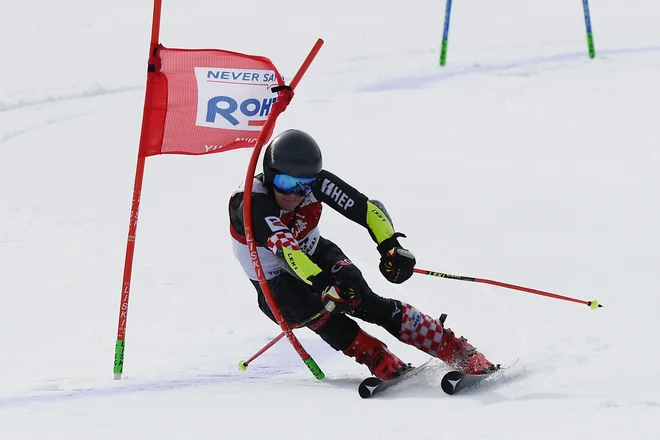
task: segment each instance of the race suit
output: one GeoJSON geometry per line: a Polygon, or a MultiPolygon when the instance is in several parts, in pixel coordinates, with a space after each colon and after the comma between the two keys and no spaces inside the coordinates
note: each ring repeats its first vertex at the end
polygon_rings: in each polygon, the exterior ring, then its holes
{"type": "MultiPolygon", "coordinates": [[[[320,235],[318,226],[324,203],[347,218],[366,228],[375,244],[379,244],[394,235],[394,229],[388,214],[380,202],[372,200],[327,170],[322,170],[311,191],[293,211],[284,211],[277,205],[271,188],[264,184],[262,173],[254,178],[252,193],[252,229],[263,272],[275,300],[283,317],[289,325],[301,322],[323,310],[320,291],[313,288],[310,278],[324,271],[332,272],[335,263],[348,258],[337,245],[320,235]]],[[[351,316],[379,325],[399,339],[402,325],[401,301],[384,298],[374,293],[360,274],[359,290],[361,303],[350,312],[351,316]]],[[[230,229],[233,240],[233,252],[256,289],[259,307],[271,320],[275,320],[259,284],[246,242],[243,223],[243,187],[232,195],[229,203],[230,229]]],[[[332,314],[328,312],[306,325],[318,334],[336,350],[345,350],[355,338],[359,330],[359,325],[346,314],[332,314]]]]}

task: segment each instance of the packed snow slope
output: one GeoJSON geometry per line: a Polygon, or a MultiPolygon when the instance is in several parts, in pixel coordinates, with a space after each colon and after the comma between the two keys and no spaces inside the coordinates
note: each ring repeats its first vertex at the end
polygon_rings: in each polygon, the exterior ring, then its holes
{"type": "MultiPolygon", "coordinates": [[[[276,131],[297,127],[313,134],[323,149],[325,167],[385,204],[420,268],[517,284],[603,304],[601,310],[497,287],[417,275],[401,286],[389,284],[377,270],[379,256],[366,231],[327,209],[320,231],[344,248],[378,294],[407,301],[433,316],[448,312],[448,325],[499,364],[517,364],[498,382],[463,396],[447,397],[438,385],[445,366],[438,361],[422,375],[372,401],[359,399],[356,388],[369,372],[304,329],[295,333],[328,377],[317,382],[284,339],[240,373],[236,366],[280,332],[256,307],[256,294],[232,255],[227,216],[227,199],[244,179],[250,149],[199,157],[159,156],[147,159],[140,212],[126,343],[124,380],[113,381],[112,371],[123,266],[142,111],[152,3],[117,0],[108,5],[80,0],[18,2],[0,0],[0,308],[2,315],[0,378],[0,439],[175,439],[287,439],[293,436],[327,440],[416,438],[421,439],[659,439],[660,385],[657,315],[660,308],[660,82],[660,2],[595,0],[590,3],[597,57],[589,60],[581,1],[467,0],[453,3],[447,67],[437,65],[446,3],[428,0],[368,2],[338,0],[317,5],[301,0],[235,2],[163,0],[161,43],[168,47],[224,49],[269,57],[286,77],[291,79],[318,37],[326,43],[298,87],[293,102],[278,121],[276,131]]],[[[368,324],[363,325],[407,362],[422,363],[427,356],[368,324]]]]}

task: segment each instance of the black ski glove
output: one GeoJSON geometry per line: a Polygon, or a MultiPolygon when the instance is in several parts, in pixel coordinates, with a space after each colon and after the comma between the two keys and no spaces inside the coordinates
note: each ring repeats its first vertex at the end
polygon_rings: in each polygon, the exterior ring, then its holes
{"type": "Polygon", "coordinates": [[[321,298],[324,306],[328,311],[336,313],[346,313],[360,304],[361,300],[360,292],[368,288],[359,269],[346,258],[345,258],[334,263],[330,270],[324,270],[318,274],[309,278],[315,291],[321,292],[321,298]]]}
{"type": "Polygon", "coordinates": [[[334,279],[340,282],[344,286],[350,287],[357,292],[360,293],[365,289],[369,289],[365,281],[361,272],[347,257],[343,259],[335,262],[331,268],[330,271],[334,279]]]}
{"type": "Polygon", "coordinates": [[[314,290],[318,292],[322,292],[328,287],[339,282],[345,287],[350,287],[358,293],[369,287],[363,277],[361,271],[347,258],[335,262],[329,269],[323,270],[316,275],[308,278],[311,283],[314,290]]]}
{"type": "Polygon", "coordinates": [[[338,282],[326,288],[322,294],[322,302],[326,310],[333,313],[345,313],[349,312],[360,304],[362,298],[351,288],[338,282]]]}
{"type": "Polygon", "coordinates": [[[402,283],[412,276],[414,267],[416,263],[416,259],[412,253],[406,249],[402,247],[398,241],[398,237],[407,237],[401,233],[394,233],[391,237],[380,243],[377,248],[381,255],[379,268],[384,277],[390,282],[398,284],[402,283]]]}

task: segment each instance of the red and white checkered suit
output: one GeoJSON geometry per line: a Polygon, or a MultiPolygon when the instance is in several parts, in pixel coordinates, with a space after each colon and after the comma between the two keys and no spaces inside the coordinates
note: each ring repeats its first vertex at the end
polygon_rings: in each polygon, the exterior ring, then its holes
{"type": "Polygon", "coordinates": [[[283,246],[294,250],[300,250],[298,243],[294,236],[291,232],[287,230],[283,230],[275,233],[270,236],[267,243],[268,248],[275,254],[278,248],[283,246]]]}
{"type": "Polygon", "coordinates": [[[402,329],[399,338],[400,340],[417,348],[437,358],[438,356],[444,331],[441,322],[421,312],[413,306],[402,302],[402,329]]]}

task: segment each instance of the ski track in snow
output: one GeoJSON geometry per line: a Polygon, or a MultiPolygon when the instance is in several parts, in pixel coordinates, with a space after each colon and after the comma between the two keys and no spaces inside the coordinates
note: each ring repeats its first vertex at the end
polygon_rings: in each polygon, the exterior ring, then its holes
{"type": "MultiPolygon", "coordinates": [[[[541,57],[526,58],[499,64],[483,65],[477,64],[470,67],[418,75],[399,77],[358,88],[357,92],[377,92],[381,91],[422,89],[432,83],[442,81],[474,75],[496,73],[518,68],[569,61],[577,62],[585,60],[585,52],[580,51],[541,57]]],[[[142,91],[145,86],[107,87],[99,85],[94,85],[77,93],[55,95],[33,100],[27,99],[14,102],[4,103],[0,100],[0,114],[29,107],[47,104],[58,104],[79,99],[104,97],[110,95],[128,92],[142,91]]],[[[85,113],[58,118],[52,118],[41,123],[0,134],[0,145],[4,144],[12,139],[45,127],[82,116],[85,113]]],[[[660,46],[607,50],[599,50],[598,55],[603,56],[628,55],[649,52],[660,52],[660,46]]]]}
{"type": "Polygon", "coordinates": [[[175,378],[163,380],[133,380],[127,377],[120,382],[116,382],[118,386],[89,387],[77,388],[65,391],[57,390],[49,394],[35,394],[0,397],[0,409],[10,408],[34,404],[55,403],[61,403],[82,398],[98,398],[142,392],[158,392],[200,387],[249,381],[259,381],[272,380],[273,376],[285,375],[291,372],[271,367],[253,367],[255,371],[251,372],[240,372],[210,373],[198,375],[193,377],[175,378]]]}
{"type": "MultiPolygon", "coordinates": [[[[583,61],[587,58],[585,52],[580,51],[541,57],[526,58],[497,64],[476,64],[470,67],[445,70],[433,73],[399,77],[368,85],[358,88],[357,92],[377,92],[381,91],[422,89],[432,83],[442,81],[474,75],[496,73],[522,67],[526,67],[570,61],[575,62],[583,61]]],[[[95,85],[76,93],[54,95],[34,100],[27,99],[4,103],[0,100],[0,113],[23,109],[29,107],[45,104],[54,104],[86,98],[94,98],[127,92],[142,91],[144,86],[109,87],[95,85]]],[[[19,136],[59,122],[68,120],[77,116],[56,119],[55,117],[43,123],[3,134],[0,138],[0,144],[19,136]]],[[[660,46],[606,50],[599,50],[598,55],[603,56],[628,55],[649,52],[653,53],[660,52],[660,46]]]]}
{"type": "Polygon", "coordinates": [[[51,96],[47,96],[40,99],[20,99],[14,102],[4,102],[0,101],[0,113],[7,112],[37,105],[46,104],[59,103],[86,98],[92,98],[140,90],[144,90],[143,86],[135,86],[119,87],[115,88],[111,87],[106,87],[99,85],[90,85],[88,88],[78,92],[65,94],[55,94],[51,96]]]}
{"type": "MultiPolygon", "coordinates": [[[[85,379],[76,380],[69,377],[57,379],[43,379],[47,384],[38,385],[29,391],[11,396],[0,396],[0,410],[39,404],[65,403],[84,398],[100,398],[144,392],[159,392],[208,387],[216,385],[246,384],[265,381],[272,383],[274,378],[298,377],[311,378],[307,369],[298,356],[283,340],[279,342],[257,360],[245,371],[239,371],[237,367],[230,370],[177,375],[173,377],[154,380],[135,379],[140,373],[125,375],[119,382],[112,379],[105,380],[85,379]]],[[[315,360],[323,361],[335,353],[321,339],[300,339],[306,348],[315,352],[315,360]]],[[[353,387],[357,389],[360,378],[350,379],[351,385],[346,384],[346,378],[328,378],[321,383],[328,383],[335,386],[353,387]]],[[[272,339],[265,338],[259,342],[264,343],[272,339]]]]}
{"type": "Polygon", "coordinates": [[[9,131],[4,133],[0,136],[0,145],[12,139],[25,134],[56,124],[60,122],[68,121],[80,117],[87,115],[89,113],[85,112],[62,117],[54,118],[50,118],[45,121],[41,123],[32,125],[18,129],[9,131]]]}
{"type": "MultiPolygon", "coordinates": [[[[587,54],[581,51],[540,57],[527,58],[495,64],[476,64],[470,67],[418,75],[400,77],[362,87],[358,92],[375,92],[397,90],[407,90],[422,89],[432,83],[472,75],[498,73],[517,68],[535,66],[570,61],[575,62],[588,60],[587,54]]],[[[606,56],[627,55],[649,52],[653,53],[660,52],[660,46],[609,50],[598,50],[598,57],[606,56]]]]}

